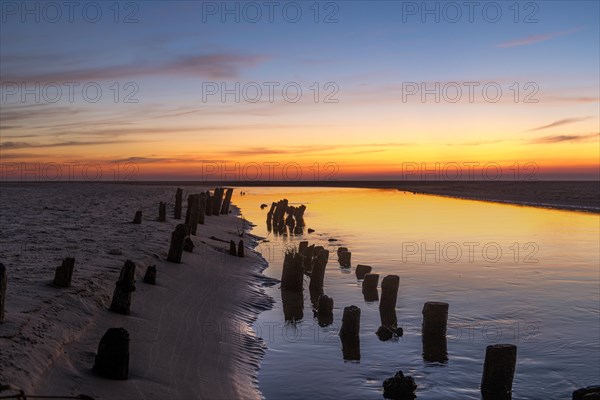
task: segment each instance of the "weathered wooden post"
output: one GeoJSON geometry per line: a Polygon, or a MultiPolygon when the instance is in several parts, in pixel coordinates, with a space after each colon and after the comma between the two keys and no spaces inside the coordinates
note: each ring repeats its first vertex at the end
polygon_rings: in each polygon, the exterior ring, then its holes
{"type": "Polygon", "coordinates": [[[347,247],[338,247],[337,252],[338,258],[340,258],[340,256],[343,252],[347,252],[349,251],[347,247]]]}
{"type": "Polygon", "coordinates": [[[417,398],[414,394],[417,388],[417,386],[411,376],[404,376],[403,371],[398,371],[392,378],[388,378],[384,380],[383,384],[384,394],[384,398],[389,399],[394,399],[405,400],[417,398]]]}
{"type": "Polygon", "coordinates": [[[323,327],[328,326],[333,322],[333,311],[334,303],[333,298],[323,294],[321,294],[318,299],[317,304],[317,317],[319,326],[323,327]]]}
{"type": "Polygon", "coordinates": [[[303,277],[304,279],[303,271],[302,256],[294,250],[286,252],[283,265],[281,284],[282,289],[293,291],[303,291],[303,277]]]}
{"type": "Polygon", "coordinates": [[[292,231],[295,226],[295,222],[294,217],[295,207],[293,206],[288,206],[288,209],[286,210],[288,214],[288,216],[285,220],[285,224],[289,226],[292,229],[292,231]]]}
{"type": "Polygon", "coordinates": [[[165,222],[166,220],[166,203],[164,202],[160,202],[159,205],[159,212],[158,221],[161,222],[165,222]]]}
{"type": "Polygon", "coordinates": [[[124,380],[128,379],[129,356],[129,333],[123,328],[109,328],[99,342],[98,352],[95,357],[95,362],[93,369],[96,373],[104,377],[117,380],[124,380]]]}
{"type": "Polygon", "coordinates": [[[299,241],[298,252],[301,254],[305,253],[304,252],[308,247],[308,241],[301,241],[300,243],[299,241]]]}
{"type": "Polygon", "coordinates": [[[189,236],[185,238],[183,250],[187,252],[193,252],[193,250],[195,246],[191,238],[189,236]]]}
{"type": "Polygon", "coordinates": [[[207,205],[206,200],[206,194],[203,192],[198,195],[198,224],[200,224],[204,225],[205,220],[206,208],[207,205]]]}
{"type": "Polygon", "coordinates": [[[188,202],[187,206],[185,222],[188,227],[190,234],[196,235],[198,222],[199,199],[198,195],[190,194],[188,197],[188,202]]]}
{"type": "Polygon", "coordinates": [[[238,246],[237,256],[243,258],[245,256],[244,251],[244,245],[243,240],[240,240],[238,246]]]}
{"type": "Polygon", "coordinates": [[[156,276],[157,272],[156,265],[152,265],[147,267],[143,280],[143,282],[148,284],[155,285],[156,283],[156,276]]]}
{"type": "Polygon", "coordinates": [[[345,360],[360,360],[360,322],[361,310],[356,306],[352,305],[344,308],[342,320],[342,325],[339,333],[342,343],[342,347],[343,355],[345,360]]]}
{"type": "Polygon", "coordinates": [[[211,216],[212,214],[213,203],[213,199],[210,193],[210,191],[207,191],[205,192],[206,196],[206,214],[207,216],[211,216]]]}
{"type": "Polygon", "coordinates": [[[223,188],[215,188],[213,196],[212,211],[212,215],[218,216],[220,214],[222,202],[223,200],[223,188]]]}
{"type": "MultiPolygon", "coordinates": [[[[309,275],[312,271],[315,259],[314,258],[315,252],[315,248],[314,244],[303,249],[302,253],[301,253],[303,257],[303,269],[305,274],[309,275]]],[[[317,247],[322,248],[322,245],[317,247]]]]}
{"type": "Polygon", "coordinates": [[[237,256],[237,251],[236,244],[234,240],[230,240],[230,245],[229,254],[233,256],[237,256]]]}
{"type": "Polygon", "coordinates": [[[448,303],[438,302],[428,302],[424,304],[422,312],[423,316],[422,331],[423,357],[425,361],[434,362],[446,362],[448,359],[447,344],[447,337],[446,339],[448,314],[449,307],[448,303]]]}
{"type": "Polygon", "coordinates": [[[136,290],[135,283],[135,272],[136,264],[129,260],[127,260],[123,266],[113,294],[112,302],[110,308],[111,311],[125,315],[130,315],[131,293],[136,290]]]}
{"type": "Polygon", "coordinates": [[[486,350],[481,387],[481,392],[484,398],[502,398],[502,396],[510,396],[512,389],[512,385],[515,371],[517,355],[517,346],[510,344],[498,344],[487,346],[486,350]]]}
{"type": "Polygon", "coordinates": [[[358,264],[355,271],[356,276],[358,280],[362,280],[367,273],[371,273],[372,269],[372,267],[371,266],[358,264]]]}
{"type": "Polygon", "coordinates": [[[379,274],[365,274],[362,286],[362,291],[365,301],[376,301],[379,299],[377,285],[378,287],[379,274]]]}
{"type": "Polygon", "coordinates": [[[0,322],[1,324],[4,320],[5,308],[5,299],[7,283],[7,275],[6,268],[4,264],[0,263],[0,322]]]}
{"type": "Polygon", "coordinates": [[[379,305],[379,309],[388,308],[392,309],[396,307],[397,296],[399,285],[399,276],[395,275],[389,275],[384,277],[381,284],[381,299],[379,305]]]}
{"type": "Polygon", "coordinates": [[[71,284],[72,276],[74,268],[75,258],[68,257],[63,260],[62,265],[56,268],[55,272],[55,276],[53,282],[54,285],[60,287],[69,287],[71,284]]]}
{"type": "Polygon", "coordinates": [[[396,312],[395,308],[385,308],[380,310],[380,315],[381,325],[376,332],[378,338],[382,341],[386,341],[392,339],[395,335],[399,337],[403,335],[403,329],[397,326],[397,319],[396,312]]]}
{"type": "Polygon", "coordinates": [[[181,259],[183,251],[186,236],[188,235],[188,229],[187,225],[183,224],[178,224],[172,234],[170,246],[167,259],[168,261],[176,263],[181,263],[181,259]]]}
{"type": "Polygon", "coordinates": [[[266,225],[267,223],[267,228],[269,232],[272,230],[274,212],[277,206],[277,203],[273,202],[271,205],[271,207],[267,214],[266,225]]]}
{"type": "Polygon", "coordinates": [[[134,218],[132,222],[134,224],[141,224],[142,220],[142,211],[136,211],[134,218]]]}
{"type": "Polygon", "coordinates": [[[296,220],[296,226],[300,228],[300,230],[304,227],[305,223],[304,222],[303,216],[306,209],[306,205],[301,205],[295,209],[295,214],[294,216],[296,220]]]}
{"type": "Polygon", "coordinates": [[[225,215],[229,214],[229,210],[233,193],[234,189],[232,188],[228,188],[225,193],[225,197],[221,208],[221,214],[225,214],[225,215]]]}
{"type": "Polygon", "coordinates": [[[176,219],[181,219],[182,209],[182,200],[183,192],[181,188],[177,188],[175,200],[174,217],[176,219]]]}
{"type": "Polygon", "coordinates": [[[582,388],[575,390],[572,394],[572,400],[600,400],[600,385],[593,385],[595,386],[590,386],[582,388]]]}
{"type": "Polygon", "coordinates": [[[294,322],[298,321],[303,319],[303,309],[304,305],[303,300],[303,295],[302,291],[295,291],[287,290],[282,288],[281,292],[283,309],[284,313],[284,317],[285,321],[294,322]]]}
{"type": "Polygon", "coordinates": [[[313,264],[312,271],[310,277],[310,281],[309,288],[311,292],[322,292],[323,289],[324,277],[329,255],[329,251],[320,246],[315,247],[315,256],[313,259],[313,264]]]}
{"type": "Polygon", "coordinates": [[[338,260],[340,265],[344,268],[350,268],[351,266],[351,252],[348,251],[344,251],[339,254],[338,260]]]}

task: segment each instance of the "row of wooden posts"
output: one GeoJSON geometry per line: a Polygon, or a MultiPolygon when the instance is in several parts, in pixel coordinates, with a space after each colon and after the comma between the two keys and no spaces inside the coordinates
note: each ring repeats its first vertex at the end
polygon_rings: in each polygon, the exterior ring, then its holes
{"type": "MultiPolygon", "coordinates": [[[[307,241],[301,241],[297,249],[292,249],[285,254],[281,280],[282,297],[285,320],[292,321],[302,318],[302,313],[297,310],[302,294],[305,273],[310,277],[309,287],[319,324],[323,326],[333,323],[333,299],[323,293],[325,269],[330,252],[321,246],[309,245],[307,241]]],[[[491,398],[495,396],[510,396],[516,363],[517,346],[510,344],[495,344],[487,347],[481,384],[481,391],[485,398],[491,398]]],[[[432,362],[447,362],[447,325],[449,304],[441,302],[426,302],[423,307],[422,338],[424,360],[432,362]]],[[[402,336],[402,329],[397,326],[396,303],[400,280],[398,275],[388,275],[381,281],[381,298],[379,302],[381,326],[376,333],[381,340],[390,340],[394,335],[402,336]]],[[[352,361],[360,360],[360,325],[361,309],[354,305],[344,308],[341,328],[339,332],[344,359],[352,361]]],[[[379,274],[372,273],[372,266],[358,265],[355,272],[358,280],[362,280],[362,291],[366,302],[379,300],[378,292],[379,274]]],[[[338,247],[338,260],[343,268],[350,267],[350,253],[346,247],[338,247]]],[[[412,378],[404,377],[401,372],[394,379],[404,379],[403,384],[395,385],[387,379],[387,388],[410,387],[412,378]]],[[[400,398],[389,392],[389,398],[400,398]]]]}
{"type": "MultiPolygon", "coordinates": [[[[215,215],[228,214],[234,189],[216,188],[212,194],[208,191],[202,193],[189,195],[185,219],[185,224],[178,224],[172,234],[167,258],[168,262],[181,263],[183,251],[192,252],[194,247],[190,235],[197,235],[197,224],[204,224],[206,215],[215,215]]],[[[93,369],[97,373],[108,378],[123,380],[128,378],[129,360],[129,333],[123,328],[109,328],[100,341],[93,369]]],[[[130,260],[126,260],[116,282],[109,310],[126,316],[130,314],[132,294],[136,289],[135,282],[136,264],[130,260]]],[[[71,286],[75,262],[74,258],[66,257],[60,266],[56,268],[53,282],[54,286],[64,288],[71,286]]],[[[4,307],[7,282],[7,274],[6,267],[0,263],[0,323],[4,322],[4,307]]],[[[144,283],[155,285],[157,272],[156,265],[151,265],[147,268],[143,279],[144,283]]],[[[174,214],[175,219],[181,219],[182,199],[183,190],[179,187],[176,192],[176,198],[174,214]]],[[[229,254],[239,257],[244,257],[244,242],[240,240],[236,249],[235,242],[231,241],[232,247],[229,254]]],[[[166,221],[166,202],[159,202],[159,221],[166,221]]],[[[142,211],[137,211],[132,224],[142,224],[142,211]]]]}
{"type": "Polygon", "coordinates": [[[289,205],[288,199],[283,199],[277,202],[273,202],[267,214],[267,218],[266,222],[268,231],[273,231],[276,233],[281,234],[285,233],[288,227],[289,227],[291,233],[298,234],[302,234],[305,224],[304,219],[304,215],[306,208],[305,204],[297,207],[289,205]]]}

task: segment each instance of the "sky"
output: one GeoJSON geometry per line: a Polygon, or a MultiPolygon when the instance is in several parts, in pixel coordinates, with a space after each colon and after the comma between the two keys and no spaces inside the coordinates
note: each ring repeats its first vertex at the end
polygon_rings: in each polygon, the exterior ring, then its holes
{"type": "Polygon", "coordinates": [[[473,2],[337,1],[290,1],[121,1],[72,2],[2,1],[0,5],[0,160],[2,180],[389,180],[492,180],[599,179],[600,1],[473,2]]]}

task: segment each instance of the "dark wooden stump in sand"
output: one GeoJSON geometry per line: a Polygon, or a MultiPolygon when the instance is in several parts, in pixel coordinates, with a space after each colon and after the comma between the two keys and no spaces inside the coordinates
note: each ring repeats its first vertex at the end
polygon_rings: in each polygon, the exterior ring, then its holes
{"type": "Polygon", "coordinates": [[[240,240],[238,244],[238,248],[237,255],[238,257],[242,257],[243,258],[245,256],[244,251],[244,245],[243,240],[240,240]]]}
{"type": "Polygon", "coordinates": [[[351,266],[351,252],[347,251],[344,251],[340,253],[339,254],[338,260],[340,265],[345,268],[350,268],[351,266]]]}
{"type": "Polygon", "coordinates": [[[193,250],[195,246],[191,238],[189,236],[185,238],[183,250],[187,252],[193,252],[193,250]]]}
{"type": "Polygon", "coordinates": [[[388,399],[405,400],[411,400],[416,398],[414,393],[418,387],[411,376],[404,376],[403,371],[398,371],[393,377],[385,379],[383,383],[384,394],[384,398],[388,399]]]}
{"type": "Polygon", "coordinates": [[[186,237],[188,236],[188,229],[187,225],[183,224],[178,224],[172,234],[170,246],[167,258],[168,261],[176,263],[181,263],[181,260],[186,237]]]}
{"type": "Polygon", "coordinates": [[[221,208],[221,214],[225,214],[225,215],[229,214],[229,210],[233,193],[234,189],[232,188],[228,188],[225,193],[225,197],[221,208]]]}
{"type": "Polygon", "coordinates": [[[136,211],[134,218],[132,222],[134,224],[141,224],[142,222],[142,211],[136,211]]]}
{"type": "Polygon", "coordinates": [[[206,207],[206,194],[201,192],[198,196],[198,224],[200,224],[204,225],[205,221],[206,207]]]}
{"type": "Polygon", "coordinates": [[[0,263],[0,322],[1,324],[4,320],[4,315],[5,311],[4,310],[6,289],[7,285],[7,277],[6,268],[4,264],[0,263]]]}
{"type": "Polygon", "coordinates": [[[329,251],[320,246],[315,247],[315,251],[313,261],[312,271],[311,271],[309,288],[311,292],[321,292],[323,288],[325,271],[328,260],[329,255],[329,251]]]}
{"type": "Polygon", "coordinates": [[[344,308],[342,320],[342,325],[339,333],[342,343],[342,349],[344,360],[355,361],[360,360],[360,339],[359,335],[360,331],[360,320],[361,310],[357,307],[353,305],[344,308]]]}
{"type": "Polygon", "coordinates": [[[281,287],[286,290],[303,292],[303,280],[304,276],[302,256],[294,250],[285,254],[282,272],[281,287]]]}
{"type": "Polygon", "coordinates": [[[399,277],[396,275],[388,275],[382,280],[381,287],[381,298],[379,306],[380,309],[387,308],[393,309],[396,306],[397,296],[399,285],[399,277]]]}
{"type": "Polygon", "coordinates": [[[199,196],[191,193],[188,197],[188,204],[187,206],[185,222],[188,227],[190,234],[196,235],[197,231],[198,220],[199,202],[199,196]]]}
{"type": "Polygon", "coordinates": [[[337,251],[338,259],[342,253],[345,252],[349,251],[347,247],[338,247],[337,251]]]}
{"type": "Polygon", "coordinates": [[[308,247],[309,242],[307,241],[301,241],[300,243],[299,241],[298,252],[301,254],[305,253],[304,252],[308,247]]]}
{"type": "Polygon", "coordinates": [[[73,270],[74,270],[75,258],[68,257],[63,260],[62,265],[56,268],[55,275],[53,282],[54,285],[60,287],[70,287],[72,278],[73,270]]]}
{"type": "Polygon", "coordinates": [[[362,292],[364,296],[365,301],[375,301],[379,299],[377,285],[378,287],[379,274],[365,274],[362,286],[362,292]]]}
{"type": "Polygon", "coordinates": [[[215,188],[213,196],[212,209],[212,215],[216,216],[220,215],[221,207],[223,199],[223,188],[215,188]]]}
{"type": "Polygon", "coordinates": [[[282,288],[281,292],[283,309],[284,313],[284,318],[286,322],[294,322],[299,321],[303,319],[303,309],[304,305],[303,301],[304,299],[302,291],[294,291],[286,290],[282,288]]]}
{"type": "Polygon", "coordinates": [[[161,222],[165,222],[166,220],[166,203],[164,202],[160,202],[159,205],[159,212],[158,221],[161,222]]]}
{"type": "Polygon", "coordinates": [[[323,294],[321,294],[318,299],[317,304],[317,317],[319,326],[324,327],[328,326],[333,323],[333,311],[334,303],[333,298],[323,294]]]}
{"type": "Polygon", "coordinates": [[[144,283],[154,285],[156,284],[156,280],[157,270],[155,265],[152,265],[147,267],[143,280],[144,283]]]}
{"type": "Polygon", "coordinates": [[[582,388],[575,390],[572,394],[572,400],[600,400],[600,385],[593,385],[595,386],[590,386],[582,388]]]}
{"type": "Polygon", "coordinates": [[[510,398],[515,370],[517,357],[517,346],[510,344],[497,344],[488,346],[486,350],[483,373],[481,384],[481,392],[484,398],[496,399],[497,398],[510,398]]]}
{"type": "Polygon", "coordinates": [[[230,245],[229,254],[233,256],[237,256],[237,249],[236,244],[234,240],[230,240],[230,245]]]}
{"type": "Polygon", "coordinates": [[[106,378],[118,380],[124,380],[128,379],[129,356],[129,333],[123,328],[109,328],[99,342],[98,352],[95,357],[95,363],[93,367],[94,372],[106,378]]]}
{"type": "Polygon", "coordinates": [[[267,228],[269,232],[271,231],[273,222],[273,218],[274,212],[277,206],[277,203],[273,202],[271,205],[271,207],[267,214],[266,225],[267,223],[267,228]]]}
{"type": "Polygon", "coordinates": [[[448,360],[447,345],[447,337],[446,339],[448,312],[449,307],[448,303],[438,302],[428,302],[424,304],[422,312],[423,316],[422,331],[423,357],[425,361],[432,362],[445,362],[448,360]]]}
{"type": "Polygon", "coordinates": [[[175,219],[181,219],[182,209],[182,200],[183,192],[181,188],[177,188],[175,201],[174,216],[175,219]]]}
{"type": "Polygon", "coordinates": [[[213,199],[209,191],[206,191],[205,194],[206,198],[206,202],[205,215],[210,216],[212,215],[213,201],[213,199]]]}
{"type": "Polygon", "coordinates": [[[372,269],[372,267],[371,266],[358,264],[355,271],[356,276],[358,280],[362,280],[367,273],[371,273],[372,269]]]}
{"type": "Polygon", "coordinates": [[[130,315],[131,294],[135,289],[135,272],[136,264],[127,259],[122,269],[114,291],[110,309],[111,311],[125,315],[130,315]]]}

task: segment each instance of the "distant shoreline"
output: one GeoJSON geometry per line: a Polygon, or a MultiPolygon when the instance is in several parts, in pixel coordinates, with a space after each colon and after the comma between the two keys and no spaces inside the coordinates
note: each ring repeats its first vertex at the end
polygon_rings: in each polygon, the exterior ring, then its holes
{"type": "Polygon", "coordinates": [[[212,185],[236,187],[312,187],[393,189],[409,192],[470,200],[543,208],[592,213],[600,213],[600,181],[595,180],[579,181],[561,181],[554,181],[253,181],[110,181],[71,181],[49,182],[14,182],[2,181],[0,185],[21,184],[96,183],[111,184],[191,186],[204,185],[212,185]]]}

